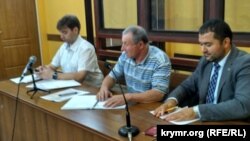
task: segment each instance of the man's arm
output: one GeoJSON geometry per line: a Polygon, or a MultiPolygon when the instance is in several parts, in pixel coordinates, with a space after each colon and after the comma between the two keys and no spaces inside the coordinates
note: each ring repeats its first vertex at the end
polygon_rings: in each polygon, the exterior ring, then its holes
{"type": "MultiPolygon", "coordinates": [[[[64,80],[69,80],[73,79],[81,83],[83,81],[87,74],[87,71],[82,70],[82,71],[75,72],[69,73],[57,73],[57,79],[64,80]]],[[[36,73],[43,79],[52,79],[53,77],[53,75],[57,69],[56,67],[51,64],[44,66],[40,66],[35,70],[39,71],[36,73]]]]}
{"type": "Polygon", "coordinates": [[[125,94],[127,100],[132,102],[147,103],[159,101],[163,99],[164,95],[163,93],[157,90],[152,89],[141,93],[125,94]]]}
{"type": "Polygon", "coordinates": [[[84,70],[76,72],[68,73],[58,73],[58,79],[66,80],[70,80],[73,79],[81,83],[82,83],[85,78],[86,77],[88,72],[86,71],[82,71],[84,70]]]}
{"type": "MultiPolygon", "coordinates": [[[[162,99],[164,95],[164,94],[156,90],[148,90],[148,91],[141,93],[126,93],[125,96],[126,100],[130,102],[147,103],[158,101],[162,100],[162,99]]],[[[125,103],[124,99],[122,94],[116,94],[118,95],[113,95],[110,99],[109,98],[105,104],[106,107],[113,107],[121,105],[124,105],[125,103]]]]}

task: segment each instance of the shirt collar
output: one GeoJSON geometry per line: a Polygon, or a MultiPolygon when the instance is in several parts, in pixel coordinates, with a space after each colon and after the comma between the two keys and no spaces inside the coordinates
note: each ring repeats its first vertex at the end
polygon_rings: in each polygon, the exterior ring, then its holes
{"type": "Polygon", "coordinates": [[[229,55],[231,51],[231,49],[224,58],[217,63],[222,67],[220,68],[223,68],[229,55]]]}
{"type": "Polygon", "coordinates": [[[69,43],[65,43],[67,44],[66,47],[68,50],[76,51],[78,46],[77,44],[79,39],[80,39],[80,35],[79,34],[76,40],[75,40],[73,44],[70,45],[69,43]]]}
{"type": "Polygon", "coordinates": [[[136,64],[135,59],[133,59],[133,60],[136,65],[140,65],[145,63],[150,53],[150,46],[148,46],[148,51],[146,56],[145,57],[140,63],[136,64]]]}

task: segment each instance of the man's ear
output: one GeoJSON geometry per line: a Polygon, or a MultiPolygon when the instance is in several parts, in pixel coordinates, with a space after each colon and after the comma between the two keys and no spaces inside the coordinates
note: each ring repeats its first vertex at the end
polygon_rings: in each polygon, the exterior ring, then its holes
{"type": "Polygon", "coordinates": [[[74,32],[78,34],[79,33],[79,29],[76,27],[74,27],[73,29],[73,33],[74,32]]]}
{"type": "Polygon", "coordinates": [[[141,49],[142,49],[144,45],[143,41],[139,41],[141,42],[138,42],[138,44],[140,48],[141,49]]]}
{"type": "Polygon", "coordinates": [[[223,40],[223,44],[226,49],[229,49],[231,46],[231,41],[229,37],[227,37],[223,40]]]}

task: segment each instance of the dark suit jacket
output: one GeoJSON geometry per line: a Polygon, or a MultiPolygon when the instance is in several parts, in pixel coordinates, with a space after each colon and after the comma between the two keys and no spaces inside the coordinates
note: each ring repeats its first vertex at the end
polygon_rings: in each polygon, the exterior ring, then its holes
{"type": "Polygon", "coordinates": [[[241,51],[234,46],[233,46],[224,66],[219,84],[218,93],[218,104],[205,104],[209,81],[211,73],[212,67],[212,62],[207,61],[203,56],[193,74],[177,87],[174,91],[170,93],[169,97],[175,97],[180,104],[184,102],[188,99],[197,97],[199,109],[201,116],[201,121],[213,121],[224,120],[241,119],[250,118],[250,55],[245,52],[241,51]]]}

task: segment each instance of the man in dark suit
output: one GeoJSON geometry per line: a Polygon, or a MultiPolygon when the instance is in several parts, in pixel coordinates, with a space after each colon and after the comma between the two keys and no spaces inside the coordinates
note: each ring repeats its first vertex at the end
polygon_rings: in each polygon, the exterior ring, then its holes
{"type": "Polygon", "coordinates": [[[155,109],[155,116],[158,117],[165,113],[168,109],[181,104],[192,98],[196,98],[197,105],[188,108],[184,108],[179,112],[170,115],[165,118],[165,120],[188,120],[198,118],[202,121],[212,121],[229,120],[250,118],[250,56],[245,51],[241,51],[232,44],[232,32],[228,24],[221,20],[209,20],[202,25],[199,30],[199,41],[201,48],[201,50],[204,55],[201,59],[196,69],[193,74],[177,87],[174,91],[170,93],[164,104],[155,109]]]}

